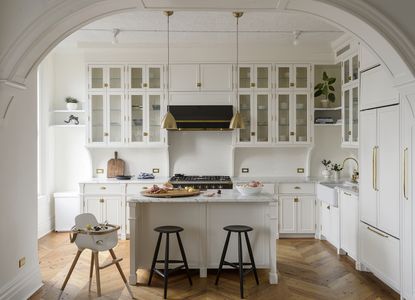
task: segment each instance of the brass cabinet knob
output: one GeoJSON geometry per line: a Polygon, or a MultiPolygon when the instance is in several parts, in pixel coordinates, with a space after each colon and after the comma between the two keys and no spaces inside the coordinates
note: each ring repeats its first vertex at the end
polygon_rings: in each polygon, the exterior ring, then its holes
{"type": "Polygon", "coordinates": [[[104,133],[104,136],[109,136],[109,134],[108,133],[104,133]]]}
{"type": "Polygon", "coordinates": [[[104,83],[104,87],[108,87],[108,83],[104,83]]]}
{"type": "Polygon", "coordinates": [[[143,132],[143,136],[148,136],[148,133],[147,132],[143,132]]]}
{"type": "Polygon", "coordinates": [[[142,86],[144,88],[145,88],[149,85],[147,83],[143,83],[142,86]]]}
{"type": "Polygon", "coordinates": [[[298,186],[297,186],[296,186],[293,188],[298,190],[302,188],[298,186]]]}
{"type": "Polygon", "coordinates": [[[350,131],[348,131],[348,135],[352,135],[352,132],[350,131]]]}
{"type": "Polygon", "coordinates": [[[300,201],[299,200],[296,196],[294,199],[295,204],[296,203],[300,201]]]}
{"type": "Polygon", "coordinates": [[[100,203],[104,203],[104,199],[102,198],[98,201],[100,201],[100,203]]]}
{"type": "Polygon", "coordinates": [[[104,186],[100,187],[101,190],[105,190],[106,188],[107,187],[104,186]]]}
{"type": "Polygon", "coordinates": [[[296,85],[294,83],[290,83],[290,87],[294,87],[296,85]]]}
{"type": "Polygon", "coordinates": [[[255,83],[253,81],[250,85],[251,87],[255,87],[255,83]]]}
{"type": "Polygon", "coordinates": [[[295,132],[290,132],[290,136],[294,136],[295,134],[295,132]]]}
{"type": "Polygon", "coordinates": [[[348,80],[351,80],[353,78],[350,76],[348,76],[348,80]]]}
{"type": "Polygon", "coordinates": [[[197,84],[197,87],[201,87],[202,85],[199,81],[197,84]]]}
{"type": "Polygon", "coordinates": [[[255,136],[255,132],[251,132],[251,136],[255,136]]]}

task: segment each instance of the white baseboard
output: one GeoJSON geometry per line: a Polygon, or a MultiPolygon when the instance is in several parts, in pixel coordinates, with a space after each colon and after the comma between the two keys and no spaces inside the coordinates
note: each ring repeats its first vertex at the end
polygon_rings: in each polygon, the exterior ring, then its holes
{"type": "Polygon", "coordinates": [[[11,281],[5,285],[0,289],[0,300],[28,299],[32,295],[40,288],[41,288],[43,284],[41,278],[40,269],[38,265],[37,265],[29,271],[22,273],[17,276],[11,281]]]}
{"type": "Polygon", "coordinates": [[[54,230],[55,226],[54,225],[54,216],[52,216],[46,220],[43,220],[41,223],[39,220],[38,227],[38,239],[39,239],[54,230]]]}

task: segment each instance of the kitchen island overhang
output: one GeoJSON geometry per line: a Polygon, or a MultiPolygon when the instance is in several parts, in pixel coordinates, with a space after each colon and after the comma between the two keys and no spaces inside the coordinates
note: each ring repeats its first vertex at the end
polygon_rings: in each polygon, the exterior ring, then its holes
{"type": "MultiPolygon", "coordinates": [[[[252,226],[254,230],[249,233],[257,269],[269,269],[269,284],[278,284],[277,265],[278,211],[278,203],[275,195],[267,193],[249,196],[244,196],[235,190],[223,190],[221,194],[210,197],[203,194],[192,197],[168,198],[152,198],[141,195],[134,196],[128,199],[130,235],[130,271],[129,282],[132,286],[137,284],[137,269],[150,269],[158,234],[153,229],[158,226],[167,225],[182,226],[184,230],[181,235],[190,269],[200,269],[200,277],[207,277],[207,269],[218,269],[221,254],[227,233],[222,228],[228,225],[237,224],[252,226]]],[[[235,236],[230,241],[226,259],[230,261],[237,261],[237,242],[235,236]]],[[[174,240],[170,245],[170,259],[180,259],[180,254],[177,244],[174,240]]],[[[243,254],[245,262],[249,260],[248,252],[244,244],[243,254]]],[[[160,251],[158,259],[163,259],[164,251],[160,251]]],[[[163,242],[160,249],[164,249],[163,242]]]]}

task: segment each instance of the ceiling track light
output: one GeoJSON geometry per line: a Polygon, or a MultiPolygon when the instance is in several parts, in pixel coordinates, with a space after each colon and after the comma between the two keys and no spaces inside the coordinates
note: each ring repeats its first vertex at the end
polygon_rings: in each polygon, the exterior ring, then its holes
{"type": "Polygon", "coordinates": [[[117,28],[114,28],[112,31],[113,35],[112,42],[112,44],[118,44],[118,35],[120,34],[121,30],[117,28]]]}
{"type": "Polygon", "coordinates": [[[296,46],[299,44],[299,38],[302,33],[302,31],[296,30],[297,31],[293,31],[293,45],[296,46]]]}

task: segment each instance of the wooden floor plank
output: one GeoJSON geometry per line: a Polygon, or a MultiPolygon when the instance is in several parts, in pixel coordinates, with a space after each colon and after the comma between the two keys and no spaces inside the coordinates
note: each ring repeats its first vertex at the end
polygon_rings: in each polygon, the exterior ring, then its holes
{"type": "MultiPolygon", "coordinates": [[[[334,299],[339,300],[399,299],[399,295],[370,274],[356,271],[351,260],[337,255],[334,249],[327,242],[310,239],[282,239],[277,242],[279,285],[268,285],[268,270],[259,270],[260,285],[257,286],[251,273],[244,282],[246,299],[264,300],[269,299],[294,300],[307,300],[311,299],[326,300],[334,299]]],[[[30,300],[54,300],[59,299],[61,286],[78,248],[74,244],[69,243],[68,233],[51,233],[39,240],[39,254],[40,264],[44,285],[30,300]]],[[[177,299],[214,300],[220,299],[239,300],[239,278],[236,270],[225,270],[222,275],[218,286],[214,285],[216,270],[208,270],[208,278],[198,278],[198,270],[192,270],[193,278],[193,286],[189,286],[187,279],[184,273],[171,277],[169,281],[168,299],[177,299]]],[[[88,291],[88,281],[90,257],[90,251],[84,250],[65,290],[60,299],[97,299],[95,278],[93,279],[91,292],[88,291]]],[[[124,300],[130,298],[118,272],[115,268],[110,267],[101,271],[101,277],[102,299],[108,300],[119,299],[124,300]]],[[[147,270],[138,270],[138,285],[131,287],[133,293],[136,298],[142,300],[163,299],[163,280],[155,276],[151,287],[147,287],[148,274],[147,270]]],[[[115,250],[116,256],[125,258],[120,264],[125,274],[129,274],[129,241],[120,241],[115,250]]],[[[108,253],[100,253],[100,263],[103,264],[111,259],[108,253]]]]}

